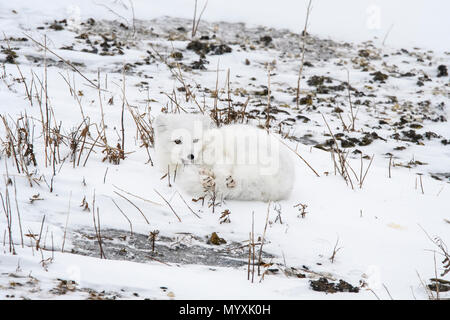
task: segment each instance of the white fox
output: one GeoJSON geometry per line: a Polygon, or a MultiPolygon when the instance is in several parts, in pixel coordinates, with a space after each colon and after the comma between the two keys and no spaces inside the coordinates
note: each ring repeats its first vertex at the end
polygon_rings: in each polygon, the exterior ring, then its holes
{"type": "Polygon", "coordinates": [[[159,166],[164,172],[168,171],[175,181],[180,186],[187,192],[195,196],[202,196],[209,192],[219,199],[227,199],[273,201],[287,198],[291,192],[294,180],[294,167],[291,156],[278,139],[264,130],[249,125],[237,124],[224,126],[217,128],[211,119],[205,116],[196,114],[160,114],[154,122],[155,134],[155,149],[159,166]]]}

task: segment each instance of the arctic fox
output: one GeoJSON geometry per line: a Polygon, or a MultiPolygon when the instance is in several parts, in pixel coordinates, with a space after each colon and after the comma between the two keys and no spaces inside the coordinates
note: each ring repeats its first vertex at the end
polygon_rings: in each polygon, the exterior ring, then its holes
{"type": "Polygon", "coordinates": [[[280,200],[288,197],[292,189],[294,178],[294,167],[291,156],[279,140],[264,130],[248,125],[238,124],[228,125],[217,128],[209,117],[196,114],[160,114],[154,122],[155,134],[155,149],[159,166],[164,171],[169,173],[175,183],[194,196],[203,196],[208,193],[218,199],[227,199],[273,201],[280,200]]]}

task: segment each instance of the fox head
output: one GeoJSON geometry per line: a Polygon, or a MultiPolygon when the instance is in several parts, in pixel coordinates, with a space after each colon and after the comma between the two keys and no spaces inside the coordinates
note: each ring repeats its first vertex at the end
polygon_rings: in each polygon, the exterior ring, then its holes
{"type": "Polygon", "coordinates": [[[209,117],[198,114],[161,114],[154,120],[155,140],[155,149],[157,156],[159,165],[162,170],[167,170],[170,165],[171,167],[200,163],[204,136],[204,132],[209,129],[214,128],[214,123],[209,117]]]}

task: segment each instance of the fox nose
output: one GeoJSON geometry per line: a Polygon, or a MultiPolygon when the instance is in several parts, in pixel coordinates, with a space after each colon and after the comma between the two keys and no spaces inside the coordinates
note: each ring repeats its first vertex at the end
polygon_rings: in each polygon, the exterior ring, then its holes
{"type": "Polygon", "coordinates": [[[195,158],[193,154],[190,154],[186,157],[190,160],[194,160],[194,158],[195,158]]]}

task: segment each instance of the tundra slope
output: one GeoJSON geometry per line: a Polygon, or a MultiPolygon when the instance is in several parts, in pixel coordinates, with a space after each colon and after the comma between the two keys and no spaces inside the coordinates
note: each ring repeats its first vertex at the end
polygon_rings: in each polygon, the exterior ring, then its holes
{"type": "MultiPolygon", "coordinates": [[[[7,189],[13,204],[15,184],[24,238],[22,250],[18,214],[12,205],[12,236],[18,256],[9,254],[7,231],[1,262],[2,294],[29,297],[57,297],[50,285],[60,285],[56,278],[76,281],[77,287],[129,293],[138,292],[141,297],[162,298],[376,298],[373,294],[388,299],[384,284],[394,298],[428,298],[420,280],[427,284],[436,276],[431,242],[420,228],[448,243],[448,199],[449,117],[448,76],[437,67],[449,64],[449,56],[413,48],[376,47],[372,42],[350,44],[307,36],[304,76],[301,81],[300,110],[295,107],[301,36],[288,31],[226,23],[200,23],[199,39],[191,40],[188,31],[192,21],[172,18],[136,22],[136,33],[106,16],[103,20],[84,19],[80,25],[70,25],[66,16],[50,11],[52,20],[17,9],[16,13],[3,11],[0,23],[10,41],[11,49],[3,42],[0,60],[5,63],[0,84],[1,111],[13,129],[18,119],[27,115],[37,164],[27,163],[33,181],[33,188],[23,173],[18,174],[15,161],[3,154],[2,172],[12,180],[0,189],[5,198],[7,189]],[[321,176],[317,178],[301,160],[296,161],[293,191],[289,198],[269,205],[258,202],[220,201],[213,203],[192,199],[151,165],[148,156],[156,157],[150,141],[139,135],[130,111],[149,122],[162,112],[183,112],[178,104],[187,111],[218,111],[225,123],[245,122],[264,127],[268,118],[271,131],[286,137],[283,141],[305,158],[321,176]],[[264,234],[267,212],[269,216],[263,250],[270,253],[254,283],[247,282],[247,267],[229,268],[209,258],[209,266],[185,265],[183,261],[195,261],[195,254],[210,254],[214,244],[207,244],[213,231],[219,235],[218,248],[247,251],[253,216],[255,239],[264,234]],[[102,107],[109,145],[121,144],[121,118],[124,105],[125,158],[117,165],[104,157],[107,150],[95,145],[86,164],[77,165],[70,146],[85,160],[87,150],[81,153],[82,137],[74,133],[90,119],[86,143],[94,143],[97,136],[95,126],[102,123],[102,107]],[[46,167],[39,99],[46,100],[37,77],[47,84],[52,127],[60,127],[63,136],[81,138],[78,145],[64,137],[61,147],[61,163],[46,167]],[[336,172],[330,152],[337,146],[325,126],[321,113],[325,116],[337,141],[355,172],[349,172],[354,181],[373,159],[363,186],[352,189],[336,172]],[[146,248],[139,247],[140,258],[133,260],[133,234],[148,235],[161,234],[162,242],[156,237],[156,249],[170,241],[169,250],[179,251],[180,263],[168,263],[163,254],[151,257],[152,243],[150,236],[146,248]],[[346,281],[361,288],[360,293],[338,293],[329,296],[311,290],[309,281],[320,277],[346,281]],[[61,61],[32,42],[23,39],[23,29],[43,44],[46,34],[49,48],[72,63],[92,82],[102,84],[100,92],[61,61]],[[92,214],[99,217],[106,259],[101,259],[92,214]],[[33,106],[29,102],[16,64],[9,62],[17,62],[28,85],[33,84],[33,106]],[[356,115],[355,131],[349,130],[350,102],[356,115]],[[25,285],[31,273],[38,281],[38,288],[25,285]],[[206,251],[189,249],[193,246],[209,247],[206,251]],[[330,258],[337,242],[338,251],[332,262],[330,258]],[[39,237],[42,251],[36,252],[36,241],[39,237]],[[118,254],[130,261],[114,261],[118,254]],[[346,68],[350,70],[350,87],[347,82],[346,68]],[[67,253],[72,250],[90,257],[67,253]],[[170,204],[170,209],[156,191],[170,204]],[[123,103],[123,86],[127,103],[123,103]],[[180,216],[180,223],[171,208],[180,216]]],[[[438,276],[444,272],[439,253],[435,257],[438,276]]],[[[1,125],[1,140],[8,146],[7,130],[1,125]]],[[[1,219],[1,229],[8,230],[8,220],[1,219]]],[[[67,290],[67,297],[79,292],[67,290]]]]}

